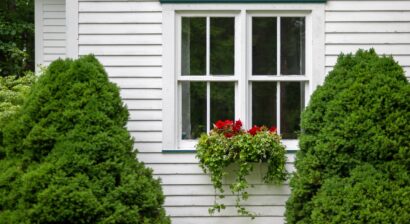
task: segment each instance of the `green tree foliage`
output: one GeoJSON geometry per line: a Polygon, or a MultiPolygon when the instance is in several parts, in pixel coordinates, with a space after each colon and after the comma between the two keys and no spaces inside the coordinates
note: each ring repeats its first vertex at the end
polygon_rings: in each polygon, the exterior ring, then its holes
{"type": "MultiPolygon", "coordinates": [[[[363,179],[364,174],[374,172],[373,169],[377,170],[382,176],[387,178],[381,185],[391,183],[395,186],[381,190],[384,192],[370,192],[375,186],[369,187],[369,193],[376,201],[380,195],[390,195],[386,193],[409,185],[410,151],[410,86],[404,75],[403,69],[390,57],[379,57],[374,50],[366,51],[359,50],[355,55],[341,55],[338,60],[333,71],[329,73],[323,86],[319,87],[312,96],[310,103],[303,114],[301,123],[302,131],[300,138],[300,147],[295,164],[297,171],[291,181],[292,194],[287,203],[286,216],[288,223],[314,223],[324,216],[329,216],[324,223],[340,223],[328,207],[340,199],[332,196],[345,197],[346,190],[337,192],[329,188],[335,187],[344,188],[337,181],[349,184],[352,190],[348,195],[353,199],[359,196],[362,185],[370,185],[372,179],[363,179]],[[353,170],[367,163],[374,168],[359,169],[353,170]],[[357,180],[363,180],[363,183],[353,184],[357,180]],[[325,199],[319,198],[325,195],[330,197],[325,199]]],[[[363,205],[350,204],[356,201],[346,199],[345,203],[338,205],[344,207],[332,211],[348,211],[350,216],[356,214],[363,207],[373,199],[362,200],[363,205]]],[[[369,223],[363,220],[372,220],[374,216],[361,212],[363,222],[356,222],[352,221],[346,223],[369,223]]],[[[387,208],[393,201],[393,192],[389,198],[392,202],[381,205],[387,208]]],[[[410,194],[404,195],[407,205],[410,194]]],[[[377,206],[372,208],[382,212],[377,206]]],[[[386,211],[385,216],[393,215],[386,211]]],[[[378,181],[371,183],[378,185],[378,181]]],[[[408,216],[408,209],[406,214],[400,214],[408,216]]]]}
{"type": "Polygon", "coordinates": [[[26,74],[23,72],[29,70],[34,71],[34,0],[2,0],[0,3],[0,76],[16,75],[20,76],[26,74]]]}
{"type": "Polygon", "coordinates": [[[170,222],[162,207],[164,199],[159,181],[153,179],[152,171],[136,160],[136,154],[133,150],[133,142],[125,127],[128,117],[128,111],[121,101],[117,86],[109,82],[106,73],[100,63],[92,56],[85,56],[78,60],[58,60],[52,63],[36,83],[16,119],[10,122],[5,129],[3,144],[6,154],[0,161],[0,219],[4,223],[164,223],[170,222]]]}

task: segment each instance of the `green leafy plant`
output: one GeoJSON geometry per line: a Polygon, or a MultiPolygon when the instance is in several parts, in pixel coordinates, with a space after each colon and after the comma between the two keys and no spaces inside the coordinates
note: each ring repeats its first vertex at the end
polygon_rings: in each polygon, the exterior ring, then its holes
{"type": "MultiPolygon", "coordinates": [[[[290,182],[291,190],[291,195],[286,205],[286,219],[289,224],[334,223],[403,223],[392,216],[409,217],[409,211],[404,209],[397,210],[397,213],[390,213],[390,208],[408,206],[408,200],[403,200],[404,204],[396,199],[396,190],[410,185],[409,171],[410,170],[410,86],[400,65],[390,57],[380,56],[373,50],[366,51],[360,50],[355,54],[340,55],[334,69],[328,75],[324,84],[315,91],[311,97],[310,103],[302,114],[301,131],[299,140],[300,150],[297,154],[295,164],[296,170],[290,182]],[[376,221],[374,214],[386,216],[384,220],[398,220],[393,222],[376,221]],[[356,200],[364,197],[363,185],[366,187],[367,200],[356,200]],[[369,164],[371,168],[358,168],[369,164]],[[367,175],[374,175],[373,177],[363,178],[367,175]],[[389,184],[393,186],[383,188],[389,184]],[[388,197],[381,201],[381,197],[388,197]],[[370,210],[361,210],[366,207],[370,210]]],[[[409,194],[400,195],[409,198],[409,194]]]]}
{"type": "MultiPolygon", "coordinates": [[[[254,218],[255,214],[241,206],[241,201],[248,199],[247,188],[251,187],[246,178],[253,171],[256,164],[263,163],[267,163],[267,171],[263,178],[264,183],[280,183],[286,180],[287,176],[287,172],[285,168],[286,159],[285,152],[285,148],[281,143],[281,138],[276,132],[276,128],[270,128],[254,126],[247,132],[243,130],[241,120],[235,122],[227,120],[216,122],[213,129],[208,135],[203,133],[196,147],[201,169],[202,168],[205,173],[209,173],[215,190],[219,191],[219,198],[224,198],[224,187],[223,178],[228,174],[226,170],[229,165],[237,165],[235,181],[229,185],[232,194],[236,195],[236,207],[239,214],[254,218]]],[[[212,214],[216,211],[220,212],[222,208],[225,209],[226,205],[218,203],[215,199],[214,206],[208,210],[212,214]]]]}
{"type": "Polygon", "coordinates": [[[6,155],[0,159],[0,223],[150,223],[154,224],[171,223],[163,207],[164,198],[159,180],[153,178],[152,171],[136,159],[137,153],[133,148],[133,140],[125,127],[128,119],[128,111],[121,100],[118,87],[109,81],[103,67],[94,56],[85,56],[77,60],[57,60],[52,63],[34,85],[22,107],[3,130],[4,136],[1,146],[6,155]]]}
{"type": "MultiPolygon", "coordinates": [[[[11,76],[1,77],[0,75],[0,144],[2,140],[2,131],[5,126],[19,110],[21,106],[24,102],[31,89],[31,85],[35,82],[36,78],[33,72],[29,72],[24,76],[19,78],[15,76],[11,76]]],[[[0,158],[2,158],[1,154],[0,158]]]]}

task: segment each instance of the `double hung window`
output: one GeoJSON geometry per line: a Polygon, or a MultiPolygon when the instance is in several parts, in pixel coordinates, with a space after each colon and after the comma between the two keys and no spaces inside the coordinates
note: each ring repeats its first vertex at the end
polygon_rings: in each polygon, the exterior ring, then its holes
{"type": "MultiPolygon", "coordinates": [[[[169,80],[173,80],[174,86],[164,93],[164,100],[172,98],[173,105],[168,104],[169,114],[164,114],[164,123],[172,133],[164,133],[165,147],[171,147],[181,149],[193,149],[200,135],[209,131],[217,120],[236,119],[241,119],[247,128],[256,125],[275,126],[289,149],[295,149],[297,145],[297,136],[300,130],[300,115],[308,100],[309,95],[312,90],[312,25],[311,10],[287,11],[244,10],[228,10],[207,12],[199,11],[174,11],[174,30],[173,34],[175,46],[169,53],[175,57],[166,67],[174,70],[168,75],[169,80]]],[[[172,40],[164,42],[171,44],[172,40]]]]}

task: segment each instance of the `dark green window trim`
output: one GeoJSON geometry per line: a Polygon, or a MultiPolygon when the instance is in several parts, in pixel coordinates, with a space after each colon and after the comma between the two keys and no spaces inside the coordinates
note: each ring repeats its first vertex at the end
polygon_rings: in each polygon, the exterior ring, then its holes
{"type": "Polygon", "coordinates": [[[165,4],[168,3],[324,3],[327,1],[325,0],[160,0],[160,2],[165,4]]]}

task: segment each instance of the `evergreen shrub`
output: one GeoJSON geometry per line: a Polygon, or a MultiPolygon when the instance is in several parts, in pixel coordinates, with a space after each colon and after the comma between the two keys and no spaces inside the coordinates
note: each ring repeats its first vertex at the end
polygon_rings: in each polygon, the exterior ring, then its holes
{"type": "Polygon", "coordinates": [[[133,141],[125,127],[128,117],[128,111],[121,101],[118,88],[115,84],[110,83],[102,66],[93,56],[86,56],[76,60],[58,60],[52,63],[36,83],[18,114],[18,118],[11,121],[4,129],[3,147],[7,155],[0,160],[0,219],[2,223],[150,223],[157,224],[170,222],[162,207],[164,199],[159,181],[152,178],[152,172],[136,159],[136,153],[133,149],[133,141]]]}
{"type": "MultiPolygon", "coordinates": [[[[334,68],[327,77],[323,86],[319,87],[312,95],[310,103],[302,115],[300,142],[300,150],[297,154],[295,164],[297,170],[290,182],[292,192],[286,206],[286,218],[288,223],[340,223],[336,216],[337,211],[345,210],[353,218],[345,223],[369,223],[365,221],[354,221],[353,215],[358,213],[361,208],[371,206],[370,201],[382,195],[388,195],[391,202],[380,205],[385,208],[399,201],[392,198],[396,191],[409,186],[410,150],[410,87],[402,69],[391,57],[379,57],[374,50],[365,51],[359,50],[355,55],[349,54],[340,56],[334,68]],[[378,171],[381,176],[388,178],[379,183],[383,185],[390,183],[394,185],[379,192],[370,192],[377,187],[379,176],[364,178],[365,174],[378,171]],[[368,200],[354,201],[364,195],[360,195],[361,185],[370,185],[368,194],[372,196],[368,200]],[[339,197],[344,197],[349,195],[339,206],[344,207],[331,210],[332,203],[341,202],[339,197]],[[347,193],[340,183],[351,184],[351,192],[347,193]],[[329,216],[325,222],[317,222],[322,215],[329,216]],[[365,164],[373,168],[359,168],[365,164]],[[340,191],[336,192],[332,187],[339,187],[340,191]],[[357,207],[354,202],[363,203],[357,207]],[[352,183],[356,181],[363,181],[363,183],[352,183]],[[324,199],[325,194],[328,198],[324,199]]],[[[360,220],[373,220],[372,215],[363,212],[360,220]]],[[[382,213],[381,207],[372,207],[382,213]]],[[[408,210],[404,211],[403,216],[408,217],[408,210]]],[[[393,215],[386,210],[385,216],[393,215]]],[[[410,194],[402,195],[407,200],[410,194]]]]}

